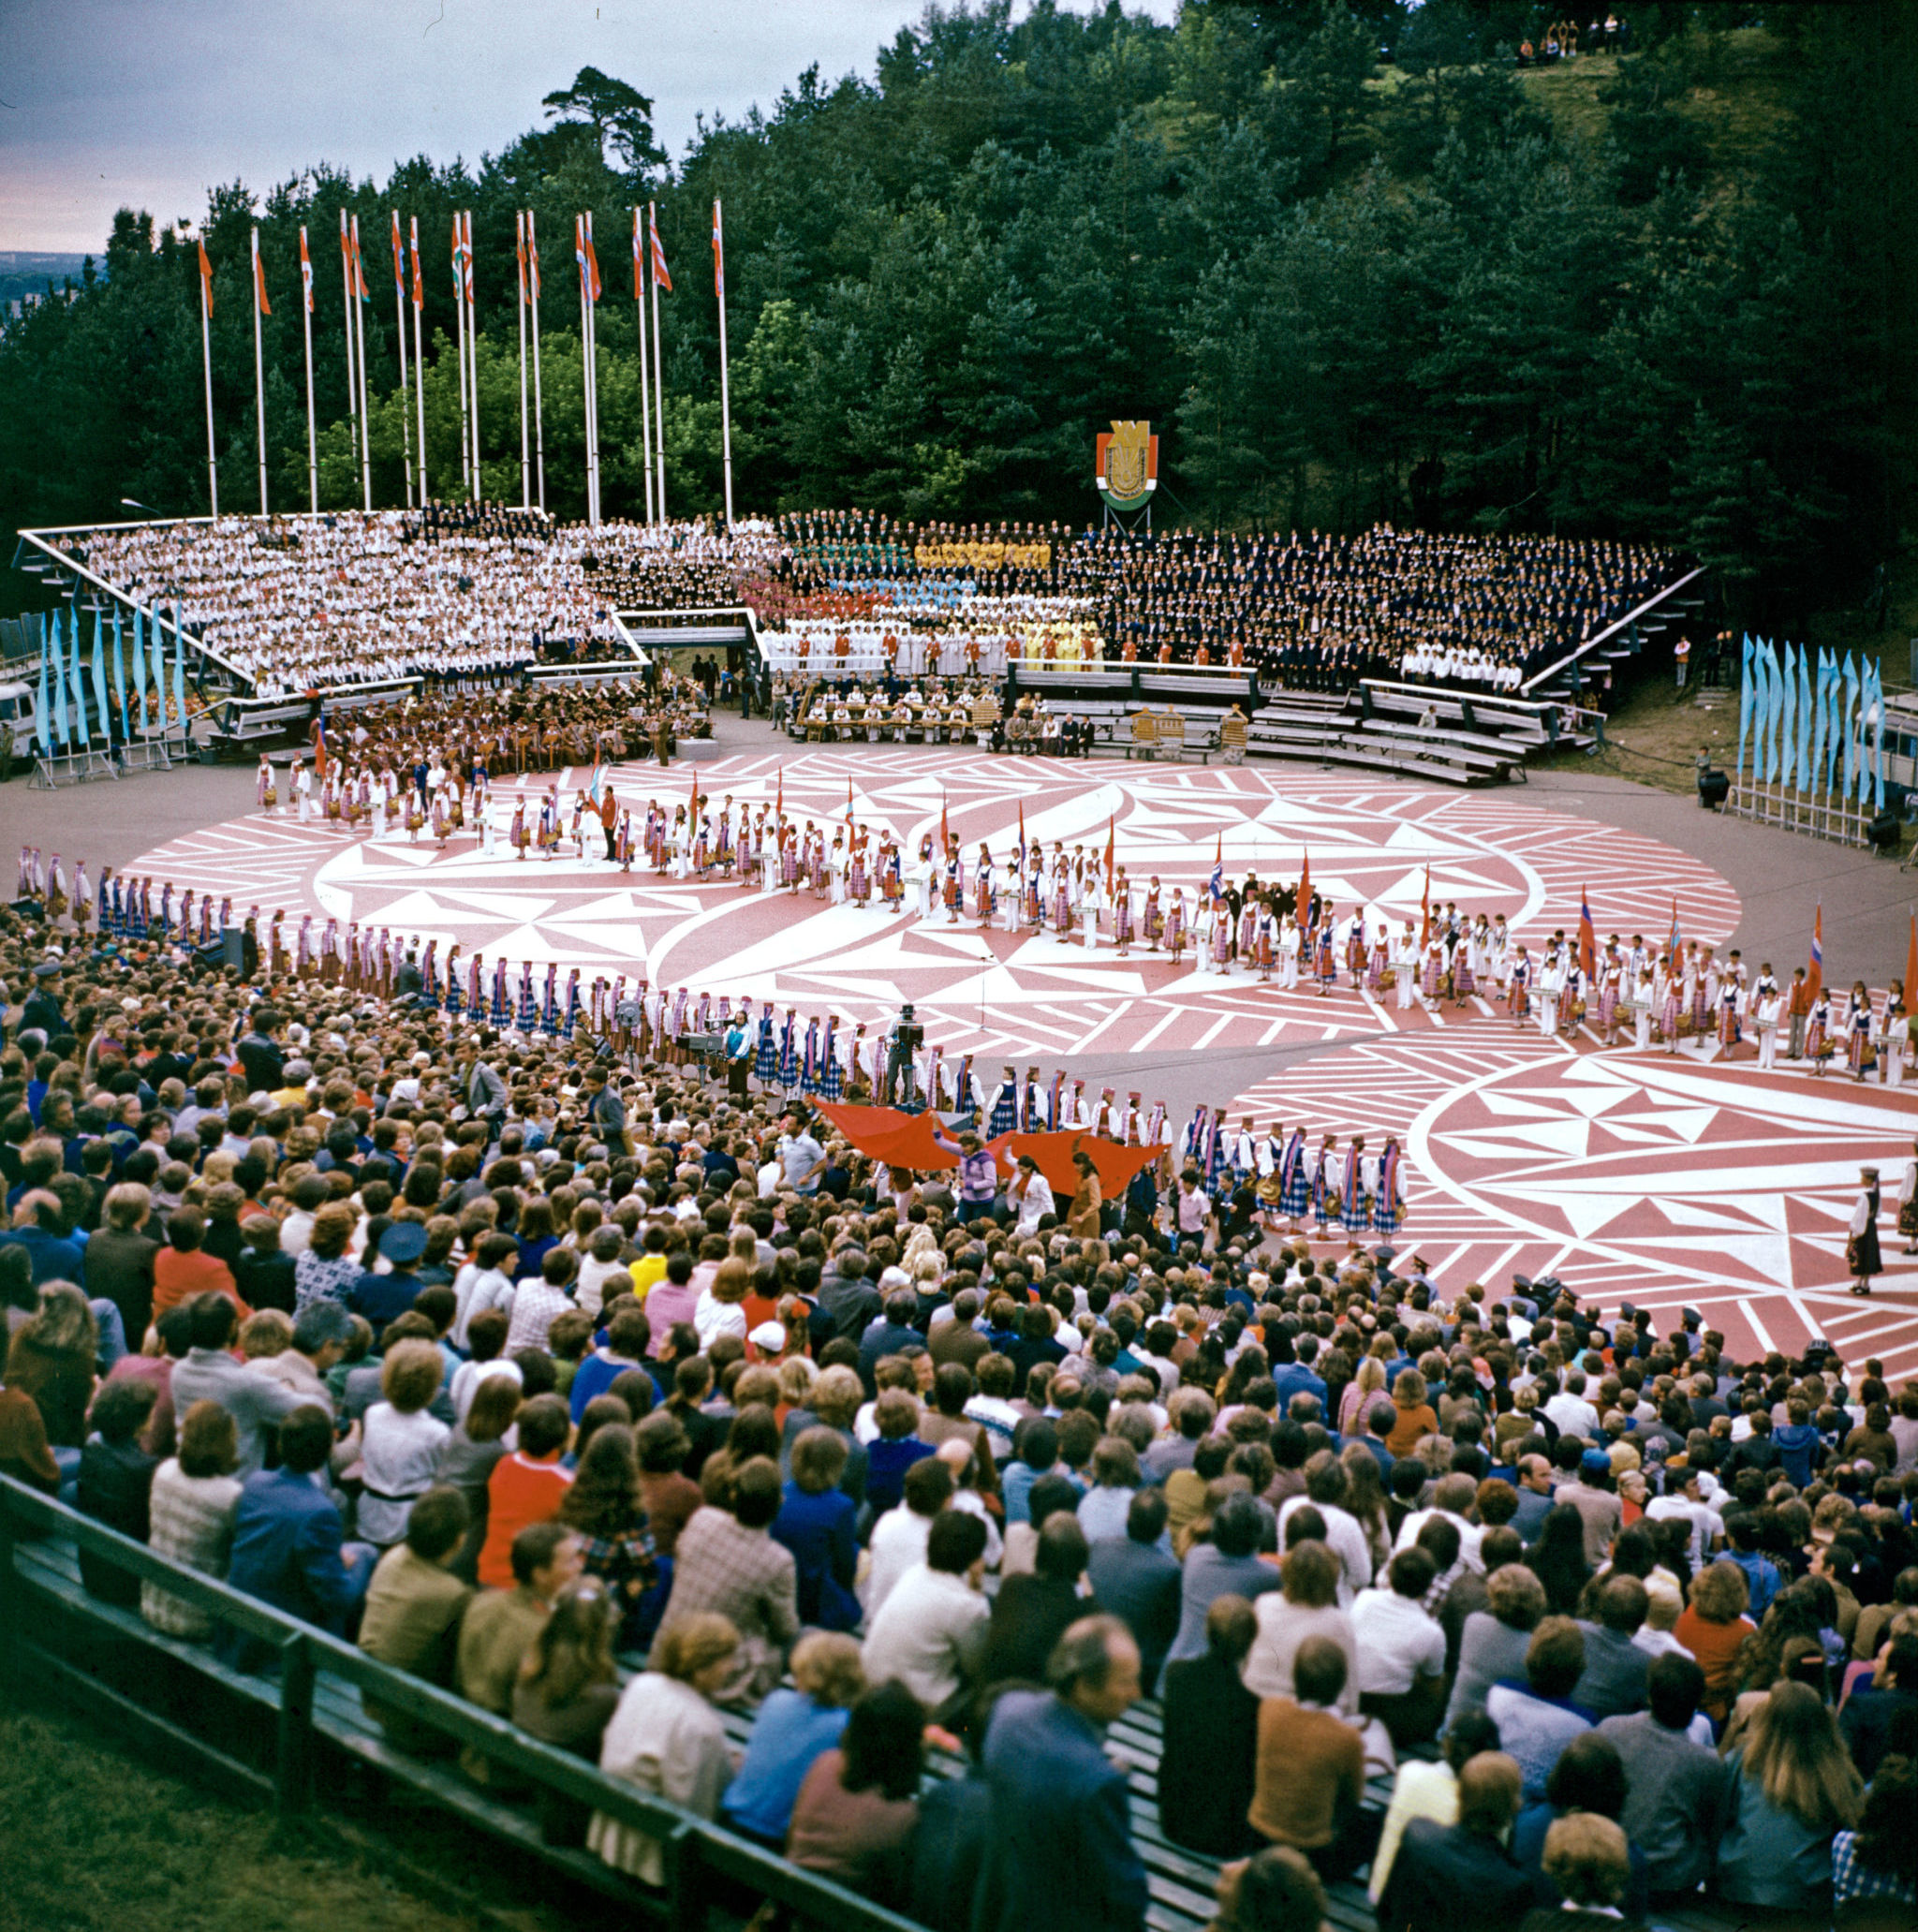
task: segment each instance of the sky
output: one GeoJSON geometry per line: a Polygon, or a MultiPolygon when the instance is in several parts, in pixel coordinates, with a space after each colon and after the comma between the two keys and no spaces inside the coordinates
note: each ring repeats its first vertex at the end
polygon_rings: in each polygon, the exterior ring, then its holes
{"type": "MultiPolygon", "coordinates": [[[[319,160],[383,180],[395,162],[424,151],[439,163],[495,151],[540,120],[540,98],[592,64],[654,97],[656,133],[674,158],[683,154],[701,112],[739,120],[755,102],[767,107],[815,61],[827,83],[852,70],[870,78],[878,47],[924,10],[921,0],[0,0],[0,250],[100,252],[117,207],[147,208],[160,224],[202,214],[210,185],[240,178],[258,192],[319,160]]],[[[1169,21],[1177,0],[1129,0],[1130,6],[1169,21]]],[[[1059,0],[1077,12],[1100,0],[1059,0]]]]}

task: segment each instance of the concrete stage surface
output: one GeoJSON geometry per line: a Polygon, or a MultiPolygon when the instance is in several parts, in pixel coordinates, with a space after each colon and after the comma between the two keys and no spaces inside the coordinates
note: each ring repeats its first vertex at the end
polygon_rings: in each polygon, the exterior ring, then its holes
{"type": "MultiPolygon", "coordinates": [[[[1824,1334],[1853,1361],[1879,1353],[1891,1374],[1918,1371],[1918,1263],[1902,1258],[1890,1205],[1918,1128],[1918,1096],[1789,1066],[1760,1075],[1749,1046],[1728,1067],[1713,1044],[1666,1054],[1601,1050],[1590,1034],[1551,1042],[1480,1000],[1432,1014],[1350,988],[1284,993],[1242,970],[1218,978],[1135,946],[1131,953],[918,914],[911,891],[900,914],[657,876],[640,860],[627,875],[598,857],[515,858],[503,834],[523,788],[531,822],[542,787],[533,778],[496,789],[497,851],[487,859],[475,837],[373,840],[258,812],[172,835],[125,868],[234,898],[236,908],[337,918],[509,962],[705,991],[877,1026],[908,998],[948,1052],[1054,1069],[1166,1103],[1175,1123],[1204,1099],[1319,1132],[1402,1137],[1409,1212],[1399,1237],[1427,1256],[1442,1286],[1553,1270],[1583,1290],[1666,1310],[1692,1302],[1740,1352],[1824,1334]],[[1868,1304],[1845,1293],[1844,1229],[1861,1160],[1884,1169],[1886,1275],[1868,1304]]],[[[692,792],[769,804],[782,789],[788,816],[831,828],[853,819],[897,833],[908,854],[945,814],[970,863],[981,840],[1002,863],[1016,833],[1103,856],[1109,827],[1136,890],[1152,876],[1197,895],[1220,853],[1227,875],[1296,881],[1303,860],[1342,915],[1364,904],[1370,922],[1417,920],[1429,872],[1431,903],[1502,914],[1534,952],[1557,927],[1574,932],[1583,894],[1600,937],[1662,938],[1672,925],[1720,948],[1741,934],[1742,894],[1724,874],[1646,828],[1689,834],[1761,895],[1777,881],[1772,847],[1809,866],[1851,867],[1855,857],[1774,833],[1740,866],[1726,823],[1633,787],[1555,800],[1550,785],[1465,793],[1275,764],[1204,767],[996,757],[961,749],[857,746],[748,750],[693,764],[615,766],[607,775],[638,821],[649,798],[678,805],[692,792]]],[[[1783,950],[1798,909],[1778,919],[1781,980],[1804,955],[1783,950]]],[[[584,773],[560,774],[568,801],[584,773]]]]}

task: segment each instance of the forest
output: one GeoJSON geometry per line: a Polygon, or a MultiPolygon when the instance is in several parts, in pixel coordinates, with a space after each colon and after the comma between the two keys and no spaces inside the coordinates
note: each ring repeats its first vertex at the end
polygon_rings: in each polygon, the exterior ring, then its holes
{"type": "MultiPolygon", "coordinates": [[[[709,234],[714,197],[724,201],[735,499],[740,514],[854,504],[914,518],[1093,520],[1092,439],[1114,417],[1150,418],[1162,440],[1158,519],[1207,527],[1354,528],[1382,518],[1438,528],[1618,536],[1667,543],[1719,572],[1734,609],[1786,627],[1809,610],[1860,602],[1909,543],[1918,373],[1912,103],[1918,100],[1918,9],[1881,0],[1851,5],[1629,6],[1633,49],[1521,73],[1512,50],[1564,10],[1499,0],[1186,1],[1172,26],[1129,12],[977,0],[932,7],[878,51],[870,75],[804,74],[741,122],[708,121],[676,159],[657,145],[643,68],[530,81],[526,131],[497,155],[400,160],[384,181],[351,180],[321,160],[289,182],[220,185],[194,227],[124,208],[73,292],[31,309],[0,338],[0,515],[10,528],[124,517],[123,498],[171,514],[204,513],[207,494],[197,236],[214,265],[213,361],[222,509],[258,509],[249,229],[257,220],[273,314],[263,323],[272,504],[307,507],[307,448],[298,232],[306,224],[314,269],[313,347],[322,506],[360,500],[347,406],[340,211],[359,215],[371,299],[363,304],[376,505],[405,500],[390,211],[419,221],[424,261],[426,454],[435,495],[459,496],[451,214],[473,212],[484,494],[519,500],[521,406],[514,211],[538,216],[547,505],[564,518],[583,511],[582,349],[572,219],[590,208],[605,288],[596,324],[605,513],[642,509],[630,210],[654,199],[675,289],[663,297],[668,485],[675,516],[720,504],[718,346],[709,234]]],[[[9,572],[8,609],[33,590],[9,572]]]]}

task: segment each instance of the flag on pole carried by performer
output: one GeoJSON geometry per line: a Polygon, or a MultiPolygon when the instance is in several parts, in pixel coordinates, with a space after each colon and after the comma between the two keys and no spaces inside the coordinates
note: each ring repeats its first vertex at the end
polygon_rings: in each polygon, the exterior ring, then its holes
{"type": "Polygon", "coordinates": [[[1211,903],[1216,904],[1225,897],[1222,858],[1222,833],[1216,835],[1215,863],[1208,880],[1208,893],[1211,903]]]}
{"type": "Polygon", "coordinates": [[[308,251],[306,230],[302,225],[300,233],[300,256],[303,298],[305,312],[310,315],[314,312],[313,285],[313,272],[308,251]]]}
{"type": "Polygon", "coordinates": [[[1578,964],[1581,971],[1588,980],[1596,974],[1596,935],[1586,890],[1582,886],[1578,935],[1578,964]]]}
{"type": "Polygon", "coordinates": [[[1668,942],[1668,951],[1675,961],[1681,943],[1682,937],[1676,899],[1675,894],[1672,904],[1672,912],[1668,942]]]}
{"type": "Polygon", "coordinates": [[[670,293],[673,288],[657,229],[656,208],[649,206],[648,219],[653,279],[656,285],[670,293]]]}
{"type": "Polygon", "coordinates": [[[261,314],[269,317],[272,313],[264,279],[263,266],[259,251],[258,228],[252,230],[251,246],[253,275],[257,303],[261,314]]]}
{"type": "Polygon", "coordinates": [[[946,795],[942,789],[939,848],[939,856],[943,862],[950,851],[951,842],[948,809],[946,795]]]}
{"type": "MultiPolygon", "coordinates": [[[[1807,971],[1807,1002],[1815,1001],[1820,995],[1822,981],[1822,903],[1815,908],[1814,928],[1807,971]]],[[[1911,990],[1908,982],[1908,1004],[1911,990]]]]}
{"type": "Polygon", "coordinates": [[[606,768],[604,761],[596,763],[592,768],[588,791],[588,798],[596,804],[599,802],[603,774],[606,768]]]}
{"type": "Polygon", "coordinates": [[[198,243],[199,268],[202,285],[203,298],[206,315],[210,317],[213,305],[213,273],[202,238],[198,243]]]}
{"type": "Polygon", "coordinates": [[[1295,902],[1295,918],[1303,924],[1308,911],[1311,894],[1308,848],[1302,847],[1302,871],[1295,902]]]}
{"type": "Polygon", "coordinates": [[[323,709],[321,715],[316,717],[313,728],[313,741],[315,759],[315,776],[317,781],[324,781],[329,764],[329,756],[325,731],[323,709]]]}
{"type": "Polygon", "coordinates": [[[855,810],[852,782],[848,774],[848,784],[847,819],[848,826],[852,823],[855,810]]]}
{"type": "Polygon", "coordinates": [[[1424,878],[1422,898],[1420,947],[1422,951],[1429,943],[1431,932],[1430,897],[1430,870],[1428,863],[1424,870],[1424,878]]]}
{"type": "Polygon", "coordinates": [[[1106,896],[1110,902],[1114,899],[1115,892],[1115,814],[1109,814],[1109,826],[1104,865],[1106,896]]]}

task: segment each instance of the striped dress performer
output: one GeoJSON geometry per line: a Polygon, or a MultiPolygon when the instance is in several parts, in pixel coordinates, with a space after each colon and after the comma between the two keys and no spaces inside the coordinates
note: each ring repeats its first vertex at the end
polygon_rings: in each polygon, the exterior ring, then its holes
{"type": "Polygon", "coordinates": [[[1320,1238],[1326,1234],[1338,1202],[1331,1187],[1332,1176],[1330,1171],[1336,1158],[1335,1137],[1328,1135],[1323,1141],[1310,1176],[1309,1198],[1311,1215],[1320,1238]]]}
{"type": "Polygon", "coordinates": [[[1388,1236],[1396,1232],[1404,1215],[1404,1204],[1400,1173],[1401,1153],[1396,1138],[1388,1137],[1380,1156],[1379,1187],[1372,1212],[1372,1226],[1379,1232],[1388,1236]]]}
{"type": "Polygon", "coordinates": [[[448,955],[445,990],[441,1004],[443,1010],[450,1019],[459,1019],[465,1009],[465,994],[460,976],[459,960],[460,948],[456,944],[450,949],[448,955]]]}
{"type": "Polygon", "coordinates": [[[807,1098],[816,1097],[819,1090],[818,1061],[819,1021],[815,1017],[808,1020],[802,1055],[799,1086],[801,1093],[807,1098]]]}
{"type": "Polygon", "coordinates": [[[539,1026],[539,1002],[532,962],[524,962],[518,983],[518,1003],[514,1018],[517,1028],[521,1033],[530,1036],[539,1026]]]}
{"type": "Polygon", "coordinates": [[[509,1025],[511,1013],[508,996],[508,969],[506,961],[502,958],[496,962],[493,972],[491,994],[491,1023],[496,1030],[504,1031],[509,1025]]]}
{"type": "Polygon", "coordinates": [[[773,1004],[766,1002],[758,1025],[758,1037],[754,1064],[754,1075],[764,1084],[774,1084],[777,1069],[777,1052],[775,1036],[775,1015],[773,1004]]]}
{"type": "Polygon", "coordinates": [[[435,1008],[439,1003],[440,995],[436,947],[436,941],[430,940],[426,943],[420,962],[422,981],[421,1001],[435,1008]]]}
{"type": "Polygon", "coordinates": [[[1016,1081],[1009,1080],[1002,1083],[995,1093],[988,1123],[988,1139],[994,1139],[1015,1130],[1018,1126],[1018,1088],[1016,1081]]]}
{"type": "Polygon", "coordinates": [[[1306,1171],[1306,1153],[1303,1129],[1295,1129],[1289,1142],[1279,1166],[1281,1211],[1294,1223],[1304,1218],[1311,1205],[1311,1179],[1306,1171]]]}
{"type": "Polygon", "coordinates": [[[1476,993],[1477,978],[1473,965],[1475,943],[1471,936],[1466,935],[1459,939],[1453,953],[1453,974],[1455,1001],[1461,1005],[1476,993]]]}
{"type": "Polygon", "coordinates": [[[562,1025],[563,1036],[569,1040],[574,1037],[580,1020],[583,1015],[583,1006],[580,989],[580,970],[574,967],[569,972],[567,989],[565,1013],[562,1025]]]}
{"type": "Polygon", "coordinates": [[[842,1099],[844,1080],[838,1054],[835,1016],[828,1016],[819,1058],[819,1095],[827,1103],[836,1103],[842,1099]]]}
{"type": "Polygon", "coordinates": [[[1329,918],[1319,928],[1316,954],[1316,974],[1322,992],[1329,992],[1335,985],[1336,978],[1335,950],[1332,924],[1329,918]]]}
{"type": "MultiPolygon", "coordinates": [[[[1118,948],[1129,948],[1133,938],[1133,919],[1130,885],[1122,880],[1115,887],[1114,914],[1115,943],[1118,948]]],[[[1148,900],[1148,917],[1157,920],[1156,901],[1148,900]]]]}
{"type": "Polygon", "coordinates": [[[1807,1020],[1804,1052],[1815,1073],[1822,1074],[1829,1048],[1831,1010],[1828,996],[1822,992],[1812,1003],[1807,1020]]]}
{"type": "Polygon", "coordinates": [[[1231,1136],[1225,1131],[1222,1109],[1212,1122],[1209,1131],[1209,1155],[1206,1170],[1206,1189],[1216,1202],[1229,1195],[1232,1183],[1231,1160],[1231,1136]]]}
{"type": "Polygon", "coordinates": [[[800,1077],[799,1054],[796,1033],[796,1015],[789,1010],[780,1031],[776,1081],[780,1087],[789,1095],[798,1084],[800,1077]]]}

